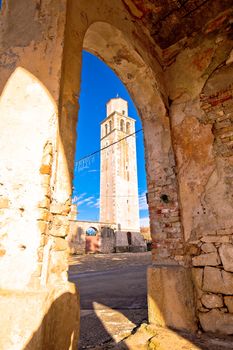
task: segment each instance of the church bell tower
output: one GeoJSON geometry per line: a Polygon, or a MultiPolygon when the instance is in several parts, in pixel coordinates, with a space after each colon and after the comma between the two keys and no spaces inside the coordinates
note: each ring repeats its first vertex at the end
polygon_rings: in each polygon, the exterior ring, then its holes
{"type": "Polygon", "coordinates": [[[101,157],[100,198],[100,220],[101,222],[118,224],[119,229],[123,231],[140,232],[139,215],[138,184],[137,177],[136,149],[135,130],[135,119],[128,117],[128,102],[120,98],[113,98],[107,103],[106,108],[107,115],[101,124],[101,157]]]}

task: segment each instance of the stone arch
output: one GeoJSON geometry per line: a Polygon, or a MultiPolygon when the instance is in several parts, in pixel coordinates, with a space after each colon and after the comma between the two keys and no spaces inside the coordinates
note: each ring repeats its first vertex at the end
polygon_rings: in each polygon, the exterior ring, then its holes
{"type": "MultiPolygon", "coordinates": [[[[163,205],[161,200],[162,192],[158,194],[158,198],[153,197],[156,183],[164,183],[161,187],[165,190],[167,180],[171,178],[175,171],[175,165],[173,155],[169,120],[167,115],[165,91],[164,88],[158,89],[164,84],[158,80],[159,74],[159,69],[153,71],[150,65],[139,56],[134,47],[128,41],[127,34],[110,24],[105,22],[94,22],[86,31],[83,43],[83,48],[100,58],[115,71],[127,88],[131,95],[139,112],[141,118],[144,131],[146,162],[147,179],[148,185],[151,188],[149,196],[149,205],[152,235],[157,233],[156,241],[159,242],[160,250],[169,254],[167,245],[164,239],[158,239],[158,230],[162,236],[166,237],[166,229],[162,228],[163,214],[160,212],[155,213],[155,201],[157,206],[163,205]],[[153,152],[149,151],[152,143],[156,145],[153,152]],[[160,224],[155,218],[159,216],[160,224]]],[[[177,202],[177,188],[176,177],[173,181],[173,189],[168,189],[165,194],[170,198],[168,206],[179,215],[179,206],[177,202]],[[171,202],[176,204],[171,206],[171,202]]],[[[181,224],[178,228],[180,239],[179,244],[183,244],[183,236],[181,224]]],[[[159,252],[154,243],[154,251],[155,257],[159,259],[159,252]]],[[[172,257],[174,260],[176,253],[172,252],[172,257]]],[[[176,258],[180,259],[180,256],[176,258]]]]}
{"type": "MultiPolygon", "coordinates": [[[[67,50],[64,57],[63,78],[63,93],[61,97],[62,107],[73,100],[76,91],[79,87],[79,83],[67,78],[74,75],[71,70],[66,74],[71,67],[76,67],[81,58],[81,50],[84,49],[102,59],[106,64],[112,68],[126,86],[132,97],[141,117],[144,133],[146,164],[147,182],[149,191],[148,198],[150,221],[153,242],[152,253],[153,262],[158,266],[155,273],[163,280],[170,280],[172,275],[176,286],[176,275],[169,268],[163,271],[163,278],[160,272],[160,265],[177,266],[177,270],[185,285],[191,284],[190,274],[182,266],[187,263],[180,213],[174,156],[173,152],[170,128],[170,122],[167,112],[167,98],[163,80],[162,69],[159,65],[157,60],[151,61],[140,52],[140,47],[133,46],[130,37],[123,27],[119,29],[117,25],[107,23],[103,21],[98,21],[95,17],[94,21],[86,21],[82,33],[82,39],[77,46],[77,50],[67,44],[67,50]],[[166,197],[166,202],[162,199],[166,197]]],[[[163,310],[163,319],[154,310],[158,311],[154,285],[154,268],[149,275],[151,281],[149,289],[149,307],[154,311],[148,314],[150,321],[162,325],[166,324],[178,328],[195,329],[195,319],[193,315],[193,299],[191,286],[185,298],[180,299],[180,294],[177,290],[175,298],[182,311],[182,316],[177,322],[168,311],[172,306],[168,300],[166,305],[160,305],[163,310]]],[[[67,35],[69,44],[72,37],[73,27],[77,26],[76,17],[74,22],[68,22],[67,35]]],[[[63,145],[68,142],[64,138],[63,145]]],[[[69,173],[72,173],[69,165],[69,173]]],[[[163,290],[164,294],[169,291],[163,290]]],[[[64,147],[66,155],[68,153],[64,147]]]]}

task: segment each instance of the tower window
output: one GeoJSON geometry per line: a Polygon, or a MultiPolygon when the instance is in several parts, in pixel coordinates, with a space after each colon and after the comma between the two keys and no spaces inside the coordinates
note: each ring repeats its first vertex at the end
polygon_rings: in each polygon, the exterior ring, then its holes
{"type": "Polygon", "coordinates": [[[122,110],[122,114],[125,115],[125,110],[122,110]]]}
{"type": "Polygon", "coordinates": [[[126,125],[126,133],[129,134],[130,132],[130,122],[127,122],[126,125]]]}
{"type": "Polygon", "coordinates": [[[109,125],[105,124],[105,135],[109,134],[108,133],[108,126],[109,125]]]}
{"type": "Polygon", "coordinates": [[[120,124],[120,130],[123,131],[124,131],[124,121],[125,120],[121,119],[120,124]]]}
{"type": "Polygon", "coordinates": [[[110,119],[109,124],[109,132],[113,131],[112,130],[112,121],[110,119]]]}

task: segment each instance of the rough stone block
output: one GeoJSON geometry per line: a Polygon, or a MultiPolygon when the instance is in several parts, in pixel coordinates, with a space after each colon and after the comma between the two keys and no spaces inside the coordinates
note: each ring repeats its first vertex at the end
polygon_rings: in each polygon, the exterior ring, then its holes
{"type": "Polygon", "coordinates": [[[228,295],[229,295],[233,294],[233,274],[217,268],[211,267],[207,266],[209,267],[205,267],[204,272],[203,290],[208,292],[217,293],[222,293],[228,295]]]}
{"type": "MultiPolygon", "coordinates": [[[[217,230],[217,234],[220,235],[232,235],[233,233],[233,228],[227,228],[225,229],[217,230]]],[[[232,179],[229,180],[232,182],[232,179]]]]}
{"type": "Polygon", "coordinates": [[[116,252],[124,252],[129,250],[127,235],[127,232],[118,231],[117,230],[115,234],[116,240],[116,252]]]}
{"type": "Polygon", "coordinates": [[[233,296],[224,296],[224,300],[225,304],[226,305],[229,312],[232,313],[233,313],[233,296]]]}
{"type": "Polygon", "coordinates": [[[66,237],[68,235],[69,231],[69,226],[59,226],[53,225],[51,229],[49,230],[49,234],[53,236],[60,237],[66,237]]]}
{"type": "Polygon", "coordinates": [[[51,213],[55,214],[59,214],[68,215],[68,214],[70,211],[70,206],[71,205],[58,203],[54,202],[55,203],[51,203],[50,209],[51,213]]]}
{"type": "Polygon", "coordinates": [[[202,242],[209,243],[231,243],[232,240],[231,236],[203,236],[201,239],[202,242]]]}
{"type": "Polygon", "coordinates": [[[204,243],[203,245],[202,243],[201,250],[205,253],[209,253],[216,252],[217,250],[214,244],[212,243],[204,243]]]}
{"type": "Polygon", "coordinates": [[[233,272],[233,245],[231,244],[224,244],[219,248],[219,252],[223,265],[224,269],[227,271],[233,272]]]}
{"type": "Polygon", "coordinates": [[[221,262],[219,256],[217,252],[213,252],[213,253],[202,254],[193,258],[192,261],[193,265],[196,266],[208,266],[206,265],[212,266],[216,266],[220,264],[221,262]]]}
{"type": "Polygon", "coordinates": [[[192,268],[192,274],[193,282],[196,288],[197,287],[201,289],[202,288],[203,278],[203,269],[201,268],[192,268]]]}
{"type": "Polygon", "coordinates": [[[152,266],[148,268],[148,310],[149,322],[161,326],[166,326],[178,329],[184,329],[192,331],[196,331],[196,325],[194,303],[194,294],[191,276],[191,270],[181,266],[152,266]]]}
{"type": "Polygon", "coordinates": [[[38,218],[36,219],[43,221],[48,221],[49,219],[50,214],[48,210],[47,209],[39,208],[38,211],[38,218]]]}
{"type": "Polygon", "coordinates": [[[63,251],[68,249],[68,244],[67,240],[63,239],[65,238],[58,237],[54,237],[53,240],[53,249],[57,251],[63,251]]]}
{"type": "Polygon", "coordinates": [[[214,308],[218,308],[223,307],[223,300],[222,296],[221,296],[214,294],[205,294],[201,297],[201,301],[203,305],[207,308],[211,309],[214,308]]]}
{"type": "Polygon", "coordinates": [[[233,316],[232,314],[224,313],[216,309],[214,309],[206,313],[199,313],[199,317],[201,325],[204,331],[217,333],[224,334],[228,335],[233,334],[233,316]]]}

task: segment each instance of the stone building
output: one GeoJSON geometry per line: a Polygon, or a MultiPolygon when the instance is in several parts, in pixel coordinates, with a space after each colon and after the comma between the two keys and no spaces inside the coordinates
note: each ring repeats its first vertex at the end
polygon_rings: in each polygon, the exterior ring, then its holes
{"type": "Polygon", "coordinates": [[[120,98],[113,98],[107,104],[107,117],[101,122],[101,144],[100,199],[100,218],[99,222],[93,222],[77,220],[77,207],[72,204],[69,216],[70,218],[70,227],[68,239],[71,254],[80,254],[100,252],[102,253],[123,252],[130,251],[134,252],[146,250],[146,244],[140,232],[138,191],[135,130],[135,120],[128,116],[128,102],[120,98]],[[95,234],[88,235],[88,228],[93,228],[95,234]]]}
{"type": "Polygon", "coordinates": [[[120,98],[113,98],[107,104],[107,117],[101,122],[101,150],[101,161],[100,200],[100,221],[105,222],[115,222],[122,231],[130,231],[140,232],[139,214],[137,174],[136,149],[136,144],[135,135],[130,135],[135,133],[135,120],[128,116],[128,102],[120,98]],[[107,146],[112,145],[111,148],[107,146]]]}
{"type": "Polygon", "coordinates": [[[144,131],[149,210],[152,240],[152,264],[148,271],[148,311],[150,323],[188,331],[202,330],[225,334],[233,334],[233,203],[233,144],[232,112],[233,108],[233,79],[232,0],[190,0],[184,1],[162,0],[64,0],[22,1],[2,0],[0,13],[0,158],[0,207],[1,223],[0,267],[1,305],[0,349],[8,350],[76,349],[79,310],[76,288],[67,281],[67,237],[72,188],[82,53],[84,49],[98,56],[116,72],[130,93],[139,112],[144,131]]]}

